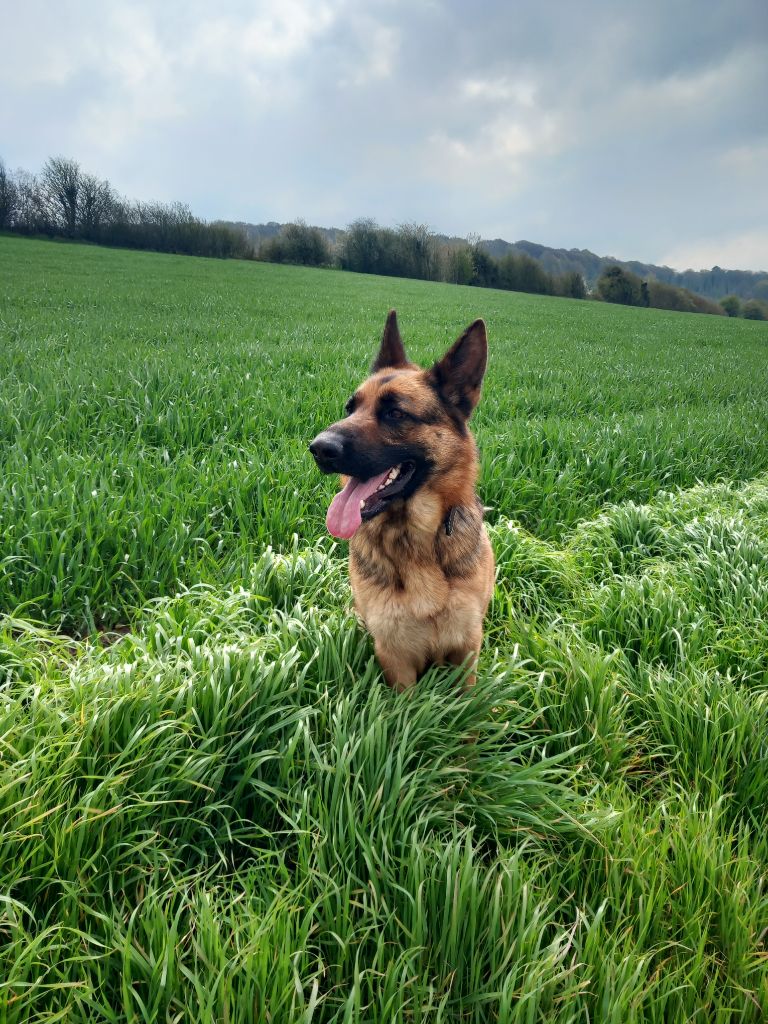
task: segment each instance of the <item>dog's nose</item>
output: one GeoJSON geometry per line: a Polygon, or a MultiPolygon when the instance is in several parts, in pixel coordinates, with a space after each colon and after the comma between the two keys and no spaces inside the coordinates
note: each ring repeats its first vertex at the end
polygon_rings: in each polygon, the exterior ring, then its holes
{"type": "Polygon", "coordinates": [[[343,444],[341,439],[336,435],[328,431],[324,431],[315,438],[308,448],[322,469],[323,464],[331,464],[341,457],[343,450],[343,444]]]}

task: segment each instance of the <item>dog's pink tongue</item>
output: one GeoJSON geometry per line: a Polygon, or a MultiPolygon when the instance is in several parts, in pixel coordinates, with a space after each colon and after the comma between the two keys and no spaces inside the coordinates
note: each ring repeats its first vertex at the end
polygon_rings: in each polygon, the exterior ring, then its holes
{"type": "Polygon", "coordinates": [[[352,537],[362,523],[360,504],[372,495],[389,474],[389,469],[381,474],[364,481],[351,477],[342,491],[335,496],[327,512],[326,523],[329,532],[335,537],[346,540],[352,537]]]}

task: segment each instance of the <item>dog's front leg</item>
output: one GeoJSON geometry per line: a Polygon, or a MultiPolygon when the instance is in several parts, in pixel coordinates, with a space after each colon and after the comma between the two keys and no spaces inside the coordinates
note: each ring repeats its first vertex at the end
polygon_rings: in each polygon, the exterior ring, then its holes
{"type": "Polygon", "coordinates": [[[393,650],[376,641],[375,650],[385,678],[388,684],[397,691],[402,692],[412,687],[417,681],[420,668],[405,653],[393,650]]]}
{"type": "Polygon", "coordinates": [[[474,650],[468,651],[452,651],[445,655],[442,663],[453,666],[463,666],[467,669],[467,673],[461,681],[465,689],[469,689],[474,686],[476,679],[476,668],[478,655],[478,651],[474,650]]]}
{"type": "Polygon", "coordinates": [[[476,668],[482,642],[482,626],[479,626],[467,639],[466,645],[457,648],[446,652],[441,660],[445,664],[458,666],[463,665],[467,670],[467,674],[463,680],[464,687],[468,689],[475,685],[476,677],[476,668]]]}

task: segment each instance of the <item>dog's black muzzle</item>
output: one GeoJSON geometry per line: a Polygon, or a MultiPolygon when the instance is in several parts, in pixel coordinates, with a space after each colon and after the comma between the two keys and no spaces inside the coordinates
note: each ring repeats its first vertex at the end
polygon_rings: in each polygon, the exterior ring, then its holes
{"type": "Polygon", "coordinates": [[[309,449],[322,473],[343,472],[341,467],[345,453],[345,438],[330,429],[325,429],[309,444],[309,449]]]}
{"type": "Polygon", "coordinates": [[[395,466],[408,462],[414,462],[417,468],[402,496],[407,496],[425,480],[433,465],[419,446],[399,444],[361,447],[360,440],[352,431],[335,424],[320,433],[309,445],[309,449],[321,471],[326,474],[338,473],[362,480],[366,480],[395,466]]]}

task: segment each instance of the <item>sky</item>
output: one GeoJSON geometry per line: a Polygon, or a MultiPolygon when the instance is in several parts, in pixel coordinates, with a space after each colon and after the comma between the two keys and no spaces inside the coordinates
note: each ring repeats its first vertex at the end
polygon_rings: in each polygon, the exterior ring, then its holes
{"type": "Polygon", "coordinates": [[[0,94],[0,155],[8,167],[38,171],[49,155],[69,156],[131,198],[186,202],[198,216],[257,222],[302,219],[317,225],[343,227],[362,215],[388,226],[417,221],[445,234],[532,241],[687,269],[713,266],[768,271],[768,2],[764,0],[685,0],[477,1],[401,0],[217,0],[28,0],[4,4],[0,94]]]}

